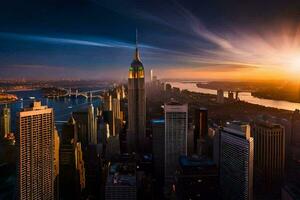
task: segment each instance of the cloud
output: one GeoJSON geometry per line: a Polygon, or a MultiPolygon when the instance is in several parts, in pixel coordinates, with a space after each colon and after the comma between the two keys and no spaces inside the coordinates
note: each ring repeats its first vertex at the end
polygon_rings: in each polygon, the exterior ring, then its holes
{"type": "MultiPolygon", "coordinates": [[[[284,21],[275,21],[262,27],[258,25],[254,29],[228,26],[221,24],[213,29],[209,29],[203,22],[190,11],[175,1],[173,8],[174,13],[169,16],[155,16],[149,15],[146,11],[144,14],[147,18],[163,25],[167,25],[181,32],[186,32],[186,38],[193,36],[194,41],[189,50],[189,55],[184,55],[181,59],[185,59],[191,66],[200,70],[204,70],[210,67],[222,70],[226,68],[233,71],[237,68],[244,68],[269,69],[276,71],[283,71],[296,68],[300,63],[300,28],[299,23],[288,23],[284,21]],[[181,18],[177,24],[166,20],[166,18],[172,18],[181,18]],[[213,46],[209,47],[202,42],[204,40],[213,46]]],[[[190,41],[190,38],[185,40],[190,41]]]]}
{"type": "MultiPolygon", "coordinates": [[[[135,48],[135,44],[104,38],[92,38],[91,36],[90,40],[86,39],[82,39],[58,37],[52,37],[37,35],[20,34],[16,33],[12,33],[0,32],[0,38],[28,41],[33,42],[40,42],[53,44],[74,45],[78,45],[95,47],[112,48],[135,48]]],[[[145,44],[141,44],[140,47],[144,48],[153,49],[160,49],[160,48],[145,44]]],[[[86,37],[84,38],[88,38],[90,37],[86,37]]]]}
{"type": "MultiPolygon", "coordinates": [[[[137,6],[132,2],[117,0],[113,0],[113,3],[107,1],[91,0],[97,9],[105,8],[115,13],[119,13],[133,21],[127,24],[132,27],[135,24],[142,24],[143,32],[146,42],[140,45],[142,53],[142,58],[146,68],[150,67],[170,69],[174,67],[174,73],[180,68],[187,70],[196,71],[229,72],[227,73],[244,70],[246,74],[250,70],[271,69],[267,72],[286,70],[286,69],[299,66],[300,62],[300,29],[298,23],[293,24],[277,22],[266,24],[261,28],[258,24],[254,28],[239,26],[230,26],[227,24],[209,24],[190,10],[175,1],[171,1],[171,5],[167,5],[169,1],[164,1],[159,10],[145,6],[137,6]]],[[[113,64],[121,69],[123,62],[131,59],[129,50],[135,48],[134,44],[121,39],[112,39],[101,37],[93,37],[86,35],[51,36],[47,35],[27,34],[0,32],[0,38],[58,45],[73,45],[89,47],[98,47],[97,52],[92,49],[84,49],[84,55],[77,52],[81,50],[78,48],[75,53],[68,49],[70,56],[55,56],[62,51],[57,50],[50,52],[56,57],[51,64],[47,61],[41,59],[34,62],[30,60],[33,65],[27,66],[21,65],[17,66],[21,68],[48,70],[55,69],[56,64],[65,64],[68,69],[77,65],[78,71],[81,67],[84,73],[85,69],[94,70],[98,70],[98,64],[105,66],[99,70],[109,71],[113,64]],[[69,62],[73,64],[68,66],[69,62]],[[118,59],[111,59],[113,57],[118,59]],[[49,66],[45,63],[48,62],[49,66]]],[[[88,76],[93,76],[92,71],[88,76]]],[[[44,52],[36,52],[41,55],[44,52]]],[[[124,31],[124,35],[129,34],[124,31]]],[[[123,23],[122,28],[126,27],[123,23]]]]}

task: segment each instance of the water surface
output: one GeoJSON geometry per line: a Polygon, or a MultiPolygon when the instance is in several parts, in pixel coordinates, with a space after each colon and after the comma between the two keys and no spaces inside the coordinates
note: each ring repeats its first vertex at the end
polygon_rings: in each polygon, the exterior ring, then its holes
{"type": "MultiPolygon", "coordinates": [[[[294,111],[296,109],[300,109],[300,103],[296,103],[287,101],[273,100],[261,98],[256,97],[252,96],[250,92],[240,92],[238,95],[240,99],[241,100],[250,103],[264,106],[269,107],[294,111]]],[[[196,83],[190,83],[174,82],[170,82],[170,83],[173,87],[177,87],[181,89],[181,90],[185,89],[193,92],[197,92],[207,94],[211,94],[215,95],[217,94],[217,90],[197,87],[196,83]]],[[[228,98],[228,93],[224,91],[224,96],[228,98]]]]}

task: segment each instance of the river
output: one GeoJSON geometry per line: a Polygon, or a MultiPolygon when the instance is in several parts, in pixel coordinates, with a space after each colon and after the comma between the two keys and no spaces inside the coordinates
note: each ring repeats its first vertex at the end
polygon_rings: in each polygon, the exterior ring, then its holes
{"type": "MultiPolygon", "coordinates": [[[[70,98],[52,99],[44,98],[41,90],[29,90],[27,91],[16,91],[11,93],[17,95],[19,99],[23,99],[24,100],[19,100],[10,104],[9,106],[11,109],[11,117],[12,131],[15,132],[16,117],[16,113],[20,111],[23,107],[27,107],[34,100],[30,100],[29,97],[35,97],[35,99],[41,100],[43,105],[47,105],[54,109],[54,113],[56,125],[60,130],[62,122],[68,120],[72,112],[80,110],[85,110],[91,102],[87,99],[83,98],[70,98]]],[[[250,92],[240,92],[239,95],[240,100],[250,103],[270,107],[281,109],[290,110],[300,109],[300,104],[286,101],[271,100],[267,99],[259,98],[252,96],[250,92]]],[[[217,91],[212,89],[198,88],[195,83],[169,82],[173,87],[177,87],[181,89],[181,90],[186,89],[190,91],[202,93],[207,94],[211,94],[216,95],[217,91]]],[[[101,102],[99,98],[93,98],[92,102],[95,107],[99,106],[101,102]]],[[[229,96],[225,91],[225,97],[229,96]]],[[[101,89],[105,89],[103,86],[101,89]]],[[[1,108],[4,105],[0,105],[1,108]]],[[[96,88],[94,89],[100,89],[96,88]]]]}
{"type": "MultiPolygon", "coordinates": [[[[86,110],[91,102],[90,100],[83,97],[74,98],[70,98],[50,99],[43,97],[43,94],[41,90],[28,90],[24,91],[15,91],[10,93],[18,96],[19,100],[14,102],[9,104],[9,106],[11,109],[11,124],[12,132],[15,132],[16,116],[17,112],[20,112],[24,107],[28,107],[33,100],[28,97],[35,97],[36,100],[40,100],[42,103],[42,105],[47,105],[52,108],[53,108],[54,112],[54,118],[56,126],[60,130],[63,122],[68,120],[72,112],[82,110],[86,110]],[[24,100],[20,100],[21,98],[24,100]]],[[[99,98],[93,98],[92,102],[95,107],[99,106],[101,102],[99,98]]],[[[88,90],[102,89],[106,89],[104,88],[94,88],[88,90]]],[[[0,105],[0,108],[4,106],[5,105],[0,105]]],[[[84,91],[83,89],[79,91],[84,91]]]]}
{"type": "MultiPolygon", "coordinates": [[[[273,100],[260,98],[252,96],[250,92],[239,92],[238,96],[241,101],[243,101],[254,104],[281,109],[283,109],[293,111],[296,109],[300,109],[300,103],[296,103],[287,101],[273,100]]],[[[200,88],[197,87],[196,83],[192,83],[174,82],[169,82],[172,86],[173,87],[177,87],[183,90],[185,89],[190,91],[195,92],[207,94],[211,94],[215,95],[217,94],[217,90],[212,89],[200,88]]],[[[228,96],[227,92],[224,92],[224,96],[226,97],[228,96]]]]}

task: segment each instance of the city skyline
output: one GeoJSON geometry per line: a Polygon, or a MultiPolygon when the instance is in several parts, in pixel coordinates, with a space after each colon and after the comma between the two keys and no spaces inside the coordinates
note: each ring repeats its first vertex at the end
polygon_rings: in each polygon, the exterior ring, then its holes
{"type": "Polygon", "coordinates": [[[114,200],[173,200],[200,199],[223,200],[300,200],[300,0],[294,0],[150,0],[26,0],[0,1],[0,191],[0,199],[91,200],[95,199],[114,200]]]}
{"type": "Polygon", "coordinates": [[[0,136],[0,164],[1,170],[0,199],[104,199],[108,200],[195,199],[269,200],[278,199],[285,200],[298,199],[299,194],[300,160],[299,126],[300,90],[290,89],[291,83],[283,88],[271,82],[212,82],[178,81],[170,82],[160,79],[159,74],[151,72],[151,81],[145,81],[145,71],[147,67],[140,56],[138,35],[136,31],[136,45],[131,64],[127,64],[128,82],[122,82],[85,80],[66,81],[2,81],[0,86],[0,136]]]}
{"type": "Polygon", "coordinates": [[[221,2],[217,1],[174,1],[154,2],[122,1],[116,0],[108,3],[94,0],[58,1],[45,1],[41,3],[31,0],[25,4],[21,2],[1,2],[0,39],[2,44],[0,48],[0,60],[1,78],[10,79],[18,78],[31,79],[126,79],[127,73],[127,67],[131,60],[134,47],[134,31],[138,27],[140,38],[140,51],[144,56],[143,61],[149,70],[153,69],[162,78],[203,79],[220,79],[224,80],[257,79],[263,80],[276,79],[282,79],[295,80],[299,74],[299,67],[300,62],[298,50],[300,49],[298,28],[299,10],[299,2],[292,0],[288,2],[279,1],[251,1],[246,4],[236,1],[221,2]]]}

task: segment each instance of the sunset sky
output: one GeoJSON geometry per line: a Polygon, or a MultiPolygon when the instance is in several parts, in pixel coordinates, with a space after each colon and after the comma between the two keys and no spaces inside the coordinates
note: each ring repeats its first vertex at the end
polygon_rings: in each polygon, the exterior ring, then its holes
{"type": "Polygon", "coordinates": [[[64,78],[99,79],[125,79],[133,55],[135,39],[135,29],[138,27],[141,56],[146,72],[153,68],[156,75],[161,78],[199,79],[205,80],[218,79],[236,80],[277,79],[297,80],[300,75],[300,1],[294,0],[242,0],[188,0],[163,0],[142,1],[124,0],[31,0],[23,1],[13,0],[0,3],[0,78],[5,79],[21,78],[32,79],[60,79],[64,78]]]}

